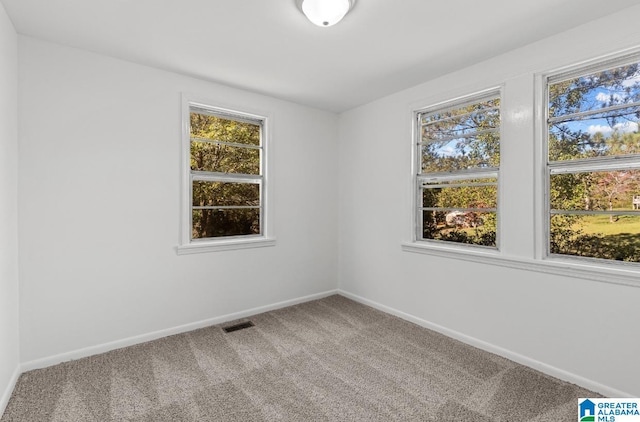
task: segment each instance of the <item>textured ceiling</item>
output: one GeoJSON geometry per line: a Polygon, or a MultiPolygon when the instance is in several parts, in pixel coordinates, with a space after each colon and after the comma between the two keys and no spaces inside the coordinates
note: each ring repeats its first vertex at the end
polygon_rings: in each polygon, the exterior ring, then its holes
{"type": "Polygon", "coordinates": [[[510,0],[453,0],[443,1],[421,0],[358,0],[354,8],[341,23],[329,28],[316,27],[308,21],[296,6],[295,0],[1,0],[19,33],[30,36],[253,91],[335,112],[343,111],[395,92],[598,18],[638,4],[638,0],[540,0],[526,2],[510,0]]]}

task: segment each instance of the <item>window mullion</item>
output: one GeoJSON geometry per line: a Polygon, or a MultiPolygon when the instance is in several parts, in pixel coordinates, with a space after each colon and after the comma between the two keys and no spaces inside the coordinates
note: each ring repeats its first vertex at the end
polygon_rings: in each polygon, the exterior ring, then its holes
{"type": "Polygon", "coordinates": [[[631,102],[633,103],[618,104],[606,107],[595,109],[572,113],[564,115],[552,117],[548,119],[548,124],[560,123],[564,123],[574,121],[585,120],[590,118],[595,115],[601,115],[609,112],[622,110],[635,108],[640,106],[640,102],[631,102]]]}
{"type": "Polygon", "coordinates": [[[499,171],[497,167],[488,167],[486,168],[458,170],[454,172],[424,173],[417,175],[418,180],[422,182],[429,182],[450,181],[474,179],[497,178],[499,171]]]}
{"type": "Polygon", "coordinates": [[[431,139],[427,141],[422,141],[418,143],[423,146],[435,143],[442,142],[447,142],[452,140],[461,139],[466,139],[475,137],[481,135],[493,133],[499,133],[500,129],[498,128],[490,128],[488,129],[484,129],[472,131],[465,133],[457,135],[452,135],[440,138],[431,139]]]}
{"type": "Polygon", "coordinates": [[[197,210],[216,210],[235,209],[258,209],[262,207],[258,206],[192,206],[192,209],[197,210]]]}
{"type": "Polygon", "coordinates": [[[190,140],[192,142],[196,142],[213,144],[217,145],[234,147],[238,148],[257,149],[261,150],[262,146],[258,145],[242,143],[237,143],[217,140],[215,139],[211,139],[192,136],[190,140]]]}
{"type": "Polygon", "coordinates": [[[590,159],[578,160],[555,161],[548,163],[549,172],[551,175],[560,174],[566,174],[601,171],[621,171],[633,169],[640,169],[640,155],[631,155],[629,156],[622,156],[602,157],[590,159]]]}
{"type": "Polygon", "coordinates": [[[213,172],[195,171],[191,171],[192,179],[195,181],[214,181],[225,182],[248,183],[260,183],[263,179],[263,175],[248,175],[244,174],[224,173],[213,172]]]}

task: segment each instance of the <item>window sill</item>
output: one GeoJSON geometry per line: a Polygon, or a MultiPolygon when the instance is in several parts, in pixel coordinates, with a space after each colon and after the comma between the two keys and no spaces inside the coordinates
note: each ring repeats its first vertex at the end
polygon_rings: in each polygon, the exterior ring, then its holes
{"type": "Polygon", "coordinates": [[[402,251],[425,254],[453,259],[462,260],[523,270],[578,278],[635,287],[640,287],[640,269],[632,268],[622,268],[630,265],[622,263],[610,266],[593,264],[587,264],[580,262],[570,262],[569,260],[548,258],[543,260],[538,260],[519,257],[500,256],[498,251],[483,251],[461,248],[435,246],[418,242],[406,242],[401,245],[402,251]]]}
{"type": "Polygon", "coordinates": [[[233,239],[209,241],[197,242],[177,246],[176,251],[178,255],[184,255],[191,254],[212,252],[245,249],[265,247],[275,246],[276,242],[276,238],[253,237],[255,238],[243,239],[233,239]]]}

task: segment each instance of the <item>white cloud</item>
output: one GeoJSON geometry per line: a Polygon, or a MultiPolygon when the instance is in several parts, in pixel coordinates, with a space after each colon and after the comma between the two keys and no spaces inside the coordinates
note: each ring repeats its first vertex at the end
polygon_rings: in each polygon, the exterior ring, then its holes
{"type": "Polygon", "coordinates": [[[453,157],[457,155],[459,155],[455,148],[449,144],[446,145],[438,149],[438,152],[441,156],[446,157],[453,157]]]}
{"type": "Polygon", "coordinates": [[[640,83],[640,73],[636,73],[632,78],[624,80],[621,84],[625,87],[631,87],[635,85],[636,83],[640,83]]]}
{"type": "Polygon", "coordinates": [[[606,136],[610,135],[613,131],[613,130],[610,126],[598,125],[591,125],[587,128],[587,132],[592,135],[597,134],[595,133],[600,133],[606,136]]]}
{"type": "MultiPolygon", "coordinates": [[[[609,103],[612,95],[601,92],[594,97],[597,101],[605,103],[609,103]]],[[[613,94],[613,102],[616,103],[621,103],[623,102],[623,98],[621,95],[617,94],[613,94]]]]}
{"type": "Polygon", "coordinates": [[[637,132],[638,130],[638,124],[637,122],[633,122],[627,121],[628,122],[620,123],[614,125],[614,129],[615,131],[624,133],[637,132]]]}
{"type": "Polygon", "coordinates": [[[596,133],[600,133],[606,137],[610,135],[614,132],[623,133],[638,132],[638,122],[629,122],[619,123],[611,127],[607,125],[591,125],[587,128],[587,132],[591,135],[593,135],[596,133]]]}

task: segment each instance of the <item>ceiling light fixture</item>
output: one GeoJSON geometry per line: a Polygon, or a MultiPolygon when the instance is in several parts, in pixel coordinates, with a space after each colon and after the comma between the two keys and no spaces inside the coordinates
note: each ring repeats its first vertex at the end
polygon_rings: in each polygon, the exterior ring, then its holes
{"type": "Polygon", "coordinates": [[[316,25],[323,27],[328,27],[336,24],[348,13],[355,3],[355,0],[298,0],[297,3],[302,11],[310,21],[316,25]]]}

